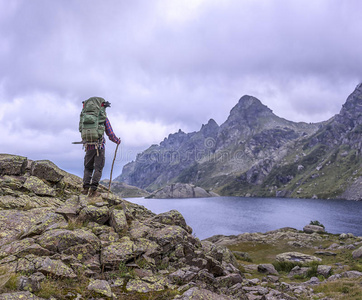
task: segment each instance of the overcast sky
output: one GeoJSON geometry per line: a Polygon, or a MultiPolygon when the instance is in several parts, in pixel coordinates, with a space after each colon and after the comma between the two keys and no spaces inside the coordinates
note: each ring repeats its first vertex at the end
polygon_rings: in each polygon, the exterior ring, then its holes
{"type": "MultiPolygon", "coordinates": [[[[240,97],[246,94],[255,96],[281,117],[294,121],[317,122],[326,120],[339,112],[347,97],[362,80],[362,0],[269,0],[21,0],[0,0],[0,153],[18,154],[35,160],[49,159],[68,172],[82,176],[84,151],[70,142],[80,140],[78,125],[82,101],[92,96],[101,96],[113,104],[107,112],[115,133],[123,139],[112,176],[120,175],[123,164],[134,159],[135,155],[180,129],[186,132],[196,131],[212,117],[221,125],[240,97]]],[[[107,141],[107,160],[103,178],[108,178],[116,144],[107,141]]]]}

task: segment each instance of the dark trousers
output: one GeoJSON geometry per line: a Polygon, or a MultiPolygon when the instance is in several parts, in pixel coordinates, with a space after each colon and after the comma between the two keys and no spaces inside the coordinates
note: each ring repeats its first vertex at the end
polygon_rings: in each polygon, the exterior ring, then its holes
{"type": "Polygon", "coordinates": [[[102,175],[102,171],[105,164],[105,149],[98,149],[98,151],[99,155],[97,157],[97,150],[96,149],[92,150],[87,150],[84,158],[84,171],[83,184],[83,188],[88,189],[86,188],[91,188],[92,190],[96,190],[99,184],[102,175]]]}

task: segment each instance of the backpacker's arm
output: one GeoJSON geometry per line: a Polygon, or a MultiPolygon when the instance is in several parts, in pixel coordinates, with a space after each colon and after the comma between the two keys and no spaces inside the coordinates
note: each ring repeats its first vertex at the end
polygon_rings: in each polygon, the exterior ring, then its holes
{"type": "Polygon", "coordinates": [[[117,137],[113,131],[112,127],[108,119],[109,118],[106,118],[105,123],[105,132],[111,141],[119,145],[121,142],[120,138],[117,137]]]}

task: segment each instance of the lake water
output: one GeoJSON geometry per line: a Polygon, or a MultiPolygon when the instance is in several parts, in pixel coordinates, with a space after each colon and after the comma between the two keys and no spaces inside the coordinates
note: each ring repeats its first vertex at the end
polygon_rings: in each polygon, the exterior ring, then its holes
{"type": "Polygon", "coordinates": [[[274,198],[253,198],[231,197],[214,197],[216,198],[178,199],[157,199],[129,198],[128,201],[145,206],[156,214],[168,211],[174,209],[178,210],[184,217],[188,225],[193,228],[193,232],[198,238],[203,239],[217,234],[228,235],[236,235],[247,232],[264,232],[277,229],[284,227],[292,227],[300,230],[311,221],[317,220],[325,226],[327,232],[332,233],[352,233],[357,236],[362,236],[362,202],[339,200],[325,200],[274,198]]]}

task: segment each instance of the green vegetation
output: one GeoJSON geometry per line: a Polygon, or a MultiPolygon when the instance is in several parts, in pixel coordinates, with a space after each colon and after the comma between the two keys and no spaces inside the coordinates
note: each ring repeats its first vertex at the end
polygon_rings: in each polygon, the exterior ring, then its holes
{"type": "Polygon", "coordinates": [[[325,228],[325,226],[318,221],[316,219],[315,221],[311,221],[310,224],[310,225],[314,225],[319,226],[325,228]]]}
{"type": "Polygon", "coordinates": [[[313,288],[315,293],[324,293],[327,297],[331,297],[332,299],[341,300],[347,299],[350,300],[360,300],[361,298],[362,290],[361,286],[361,282],[353,279],[344,279],[346,280],[333,281],[324,283],[313,288]]]}

